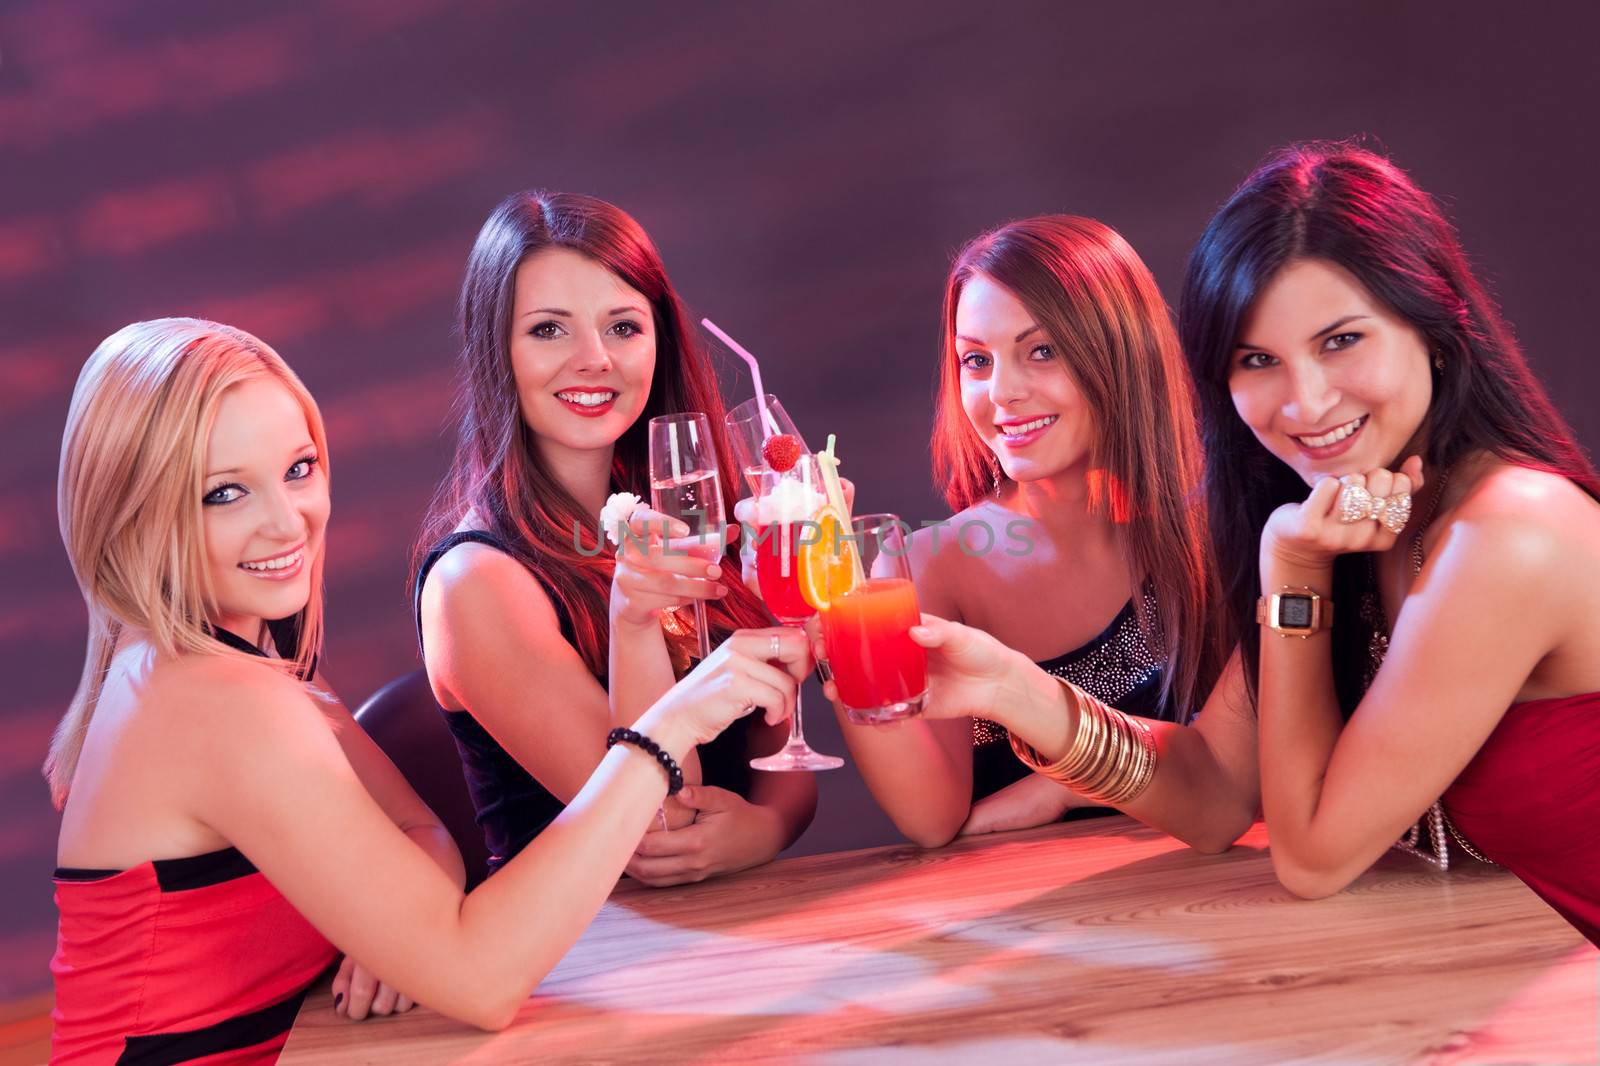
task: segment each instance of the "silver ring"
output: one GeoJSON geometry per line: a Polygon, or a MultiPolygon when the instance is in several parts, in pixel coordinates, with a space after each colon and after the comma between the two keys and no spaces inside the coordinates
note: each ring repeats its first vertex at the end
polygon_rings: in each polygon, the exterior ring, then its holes
{"type": "Polygon", "coordinates": [[[781,658],[781,641],[778,634],[773,633],[769,635],[770,641],[770,659],[777,659],[781,658]]]}

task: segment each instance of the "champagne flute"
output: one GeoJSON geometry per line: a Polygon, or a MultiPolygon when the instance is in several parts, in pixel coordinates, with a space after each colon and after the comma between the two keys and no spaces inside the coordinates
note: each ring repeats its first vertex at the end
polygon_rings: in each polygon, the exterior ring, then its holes
{"type": "MultiPolygon", "coordinates": [[[[649,425],[649,459],[652,508],[685,523],[693,535],[716,546],[719,558],[725,546],[725,515],[715,447],[706,415],[694,412],[653,417],[649,425]]],[[[692,601],[699,656],[703,661],[711,652],[705,605],[701,599],[692,601]]]]}
{"type": "Polygon", "coordinates": [[[758,401],[753,399],[740,403],[726,413],[726,423],[733,456],[752,495],[760,496],[760,477],[768,470],[762,450],[770,436],[787,435],[794,439],[801,455],[811,455],[810,449],[775,395],[769,393],[764,397],[769,421],[763,426],[758,401]]]}

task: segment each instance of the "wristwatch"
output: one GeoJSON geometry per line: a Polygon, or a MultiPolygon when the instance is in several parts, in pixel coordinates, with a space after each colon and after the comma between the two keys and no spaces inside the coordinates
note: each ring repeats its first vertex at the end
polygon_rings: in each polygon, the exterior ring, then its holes
{"type": "Polygon", "coordinates": [[[1277,592],[1263,596],[1258,600],[1256,616],[1257,622],[1286,637],[1293,636],[1305,639],[1322,630],[1331,628],[1333,619],[1333,604],[1311,587],[1285,585],[1277,592]]]}

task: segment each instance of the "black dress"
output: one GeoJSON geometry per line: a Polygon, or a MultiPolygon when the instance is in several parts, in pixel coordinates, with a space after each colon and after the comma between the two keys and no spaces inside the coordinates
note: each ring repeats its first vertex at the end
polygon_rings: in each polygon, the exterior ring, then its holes
{"type": "MultiPolygon", "coordinates": [[[[1140,625],[1134,601],[1130,600],[1103,631],[1080,648],[1037,664],[1046,672],[1069,681],[1107,705],[1131,715],[1154,719],[1170,717],[1161,697],[1164,662],[1158,650],[1159,642],[1140,625]]],[[[1032,771],[1014,756],[1005,727],[986,719],[974,718],[972,729],[973,757],[973,803],[1026,777],[1032,771]]],[[[1142,593],[1147,618],[1157,617],[1154,593],[1147,588],[1142,593]]],[[[1107,808],[1077,808],[1067,811],[1065,819],[1109,812],[1107,808]]]]}
{"type": "MultiPolygon", "coordinates": [[[[530,842],[564,809],[564,804],[522,767],[468,711],[443,711],[461,760],[465,779],[490,856],[489,871],[494,872],[530,842]]],[[[481,531],[458,531],[443,538],[425,554],[412,592],[420,647],[421,641],[420,598],[424,582],[436,562],[460,543],[480,543],[514,558],[528,570],[550,597],[563,637],[576,647],[575,630],[564,606],[530,560],[494,535],[481,531]]],[[[738,720],[713,741],[698,748],[705,783],[748,797],[750,778],[746,740],[749,718],[738,720]]],[[[604,688],[607,680],[602,673],[595,677],[604,688]]]]}

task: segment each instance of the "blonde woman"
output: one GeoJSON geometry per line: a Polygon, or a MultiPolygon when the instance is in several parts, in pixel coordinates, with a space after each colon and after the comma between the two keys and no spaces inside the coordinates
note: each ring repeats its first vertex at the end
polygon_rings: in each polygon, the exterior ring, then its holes
{"type": "Polygon", "coordinates": [[[66,1063],[142,1056],[160,1061],[269,1062],[276,1058],[309,982],[346,952],[334,991],[351,1016],[405,1008],[414,999],[475,1026],[502,1027],[597,911],[666,794],[682,784],[677,762],[757,704],[782,721],[808,660],[803,638],[782,629],[739,632],[642,716],[550,828],[488,883],[464,898],[462,861],[441,825],[315,674],[322,632],[321,586],[329,505],[326,439],[316,404],[294,374],[266,344],[232,328],[186,318],[131,324],[102,343],[79,376],[63,444],[59,490],[61,531],[91,616],[84,679],[53,741],[45,772],[63,815],[56,878],[59,927],[53,1060],[66,1063]]]}

